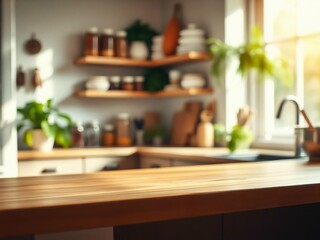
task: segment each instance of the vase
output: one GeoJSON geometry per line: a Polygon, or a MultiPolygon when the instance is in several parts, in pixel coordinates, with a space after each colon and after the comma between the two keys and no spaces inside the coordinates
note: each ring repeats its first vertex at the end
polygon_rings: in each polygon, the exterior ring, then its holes
{"type": "Polygon", "coordinates": [[[32,130],[31,135],[32,133],[32,147],[35,151],[36,150],[44,152],[48,152],[52,150],[53,149],[54,141],[54,137],[47,137],[41,129],[34,129],[36,130],[32,130]]]}
{"type": "Polygon", "coordinates": [[[148,55],[148,49],[146,43],[142,41],[135,41],[131,43],[130,50],[130,54],[131,58],[139,60],[143,60],[147,59],[148,55]]]}

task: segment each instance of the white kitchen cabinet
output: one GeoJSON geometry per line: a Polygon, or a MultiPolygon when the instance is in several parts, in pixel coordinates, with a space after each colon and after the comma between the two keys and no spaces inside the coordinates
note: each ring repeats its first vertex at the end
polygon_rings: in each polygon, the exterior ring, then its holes
{"type": "Polygon", "coordinates": [[[98,157],[92,158],[94,157],[88,158],[84,158],[84,172],[87,173],[112,170],[134,169],[139,168],[139,166],[138,157],[132,156],[128,156],[130,157],[98,157]]]}
{"type": "Polygon", "coordinates": [[[143,168],[158,168],[167,167],[171,167],[173,166],[172,159],[166,158],[148,157],[143,157],[143,155],[140,159],[140,167],[143,168]]]}
{"type": "Polygon", "coordinates": [[[79,174],[83,172],[83,165],[82,161],[84,161],[80,158],[75,158],[77,159],[51,159],[39,160],[19,161],[18,164],[18,169],[19,175],[20,177],[27,176],[39,176],[52,175],[75,174],[79,174]]]}

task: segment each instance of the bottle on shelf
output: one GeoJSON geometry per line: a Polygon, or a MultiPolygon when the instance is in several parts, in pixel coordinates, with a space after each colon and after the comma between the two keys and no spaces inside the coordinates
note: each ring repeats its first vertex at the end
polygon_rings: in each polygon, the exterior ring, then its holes
{"type": "Polygon", "coordinates": [[[111,76],[110,79],[110,90],[120,90],[121,88],[121,80],[120,76],[111,76]]]}
{"type": "Polygon", "coordinates": [[[144,89],[144,77],[142,76],[136,76],[135,79],[135,90],[139,91],[143,91],[144,89]]]}
{"type": "Polygon", "coordinates": [[[131,91],[135,90],[134,77],[132,76],[124,76],[123,79],[122,86],[122,90],[131,91]]]}
{"type": "Polygon", "coordinates": [[[124,58],[128,58],[128,46],[127,35],[126,31],[118,31],[116,35],[115,42],[115,56],[118,57],[124,58]]]}
{"type": "Polygon", "coordinates": [[[115,144],[115,128],[113,124],[108,124],[110,123],[106,124],[105,124],[103,129],[104,131],[103,130],[103,135],[102,139],[104,147],[105,146],[114,146],[115,144]]]}
{"type": "Polygon", "coordinates": [[[101,34],[100,48],[101,46],[100,54],[101,56],[110,57],[114,57],[115,55],[114,48],[115,50],[115,43],[114,30],[109,28],[105,28],[107,29],[104,29],[102,35],[101,34]]]}
{"type": "Polygon", "coordinates": [[[117,116],[116,127],[116,142],[118,146],[131,146],[132,144],[132,139],[131,126],[130,117],[128,113],[121,113],[117,116]]]}
{"type": "Polygon", "coordinates": [[[100,128],[99,123],[97,120],[93,120],[88,122],[85,131],[85,146],[88,147],[96,147],[100,146],[100,128]]]}
{"type": "Polygon", "coordinates": [[[84,48],[84,52],[85,56],[98,56],[99,54],[99,41],[98,30],[96,27],[92,27],[88,29],[85,35],[84,48]]]}
{"type": "Polygon", "coordinates": [[[72,147],[84,147],[85,145],[85,141],[84,130],[83,123],[80,121],[76,121],[78,122],[73,123],[71,130],[72,142],[72,147]]]}

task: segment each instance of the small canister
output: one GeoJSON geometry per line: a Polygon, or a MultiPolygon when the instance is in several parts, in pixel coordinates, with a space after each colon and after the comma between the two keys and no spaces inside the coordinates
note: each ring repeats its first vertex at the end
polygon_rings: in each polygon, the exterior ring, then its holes
{"type": "Polygon", "coordinates": [[[128,113],[120,113],[117,118],[116,127],[116,142],[118,146],[128,146],[132,145],[132,139],[131,126],[130,117],[128,113]]]}
{"type": "Polygon", "coordinates": [[[123,76],[122,89],[122,90],[131,91],[135,90],[134,77],[132,76],[125,76],[124,78],[123,76]]]}
{"type": "Polygon", "coordinates": [[[105,28],[107,29],[104,29],[102,35],[101,34],[101,39],[100,43],[101,47],[100,55],[102,56],[109,57],[114,57],[114,47],[115,43],[114,30],[109,28],[105,28]]]}
{"type": "Polygon", "coordinates": [[[77,148],[78,147],[84,147],[85,145],[85,141],[84,130],[83,123],[80,121],[76,121],[78,122],[73,123],[71,128],[72,146],[73,147],[77,148]]]}
{"type": "Polygon", "coordinates": [[[118,32],[117,32],[115,40],[115,56],[117,57],[128,58],[128,45],[127,38],[126,40],[127,35],[126,31],[120,31],[118,32]]]}
{"type": "Polygon", "coordinates": [[[135,90],[139,91],[143,91],[144,89],[144,77],[142,76],[136,76],[135,79],[135,90]]]}
{"type": "Polygon", "coordinates": [[[89,122],[88,122],[86,126],[85,133],[85,145],[88,147],[96,147],[100,146],[100,128],[99,123],[97,120],[93,120],[89,122]]]}
{"type": "Polygon", "coordinates": [[[98,56],[99,52],[99,41],[98,30],[96,27],[92,27],[87,30],[87,31],[84,38],[85,38],[84,45],[84,52],[85,56],[98,56]]]}
{"type": "Polygon", "coordinates": [[[115,128],[113,124],[105,124],[104,126],[103,139],[102,137],[103,145],[106,146],[114,146],[115,144],[115,128]]]}
{"type": "Polygon", "coordinates": [[[120,76],[111,76],[110,79],[110,90],[120,90],[121,88],[121,80],[120,76]]]}

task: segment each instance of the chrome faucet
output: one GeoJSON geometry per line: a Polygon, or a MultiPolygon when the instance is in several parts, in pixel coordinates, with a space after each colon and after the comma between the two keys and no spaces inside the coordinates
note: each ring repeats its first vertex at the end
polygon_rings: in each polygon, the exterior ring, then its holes
{"type": "Polygon", "coordinates": [[[296,107],[296,124],[297,126],[295,128],[295,157],[302,157],[306,156],[306,154],[303,149],[302,146],[304,138],[304,134],[302,128],[299,127],[300,123],[300,115],[301,107],[296,96],[290,95],[288,95],[282,100],[278,109],[278,111],[276,115],[276,118],[279,119],[281,115],[284,104],[289,101],[293,102],[296,107]]]}
{"type": "Polygon", "coordinates": [[[301,108],[299,103],[297,97],[292,95],[288,95],[282,100],[278,109],[278,111],[276,117],[277,119],[281,119],[280,118],[284,104],[289,101],[293,102],[295,104],[296,108],[296,125],[299,126],[300,124],[300,112],[301,108]]]}

